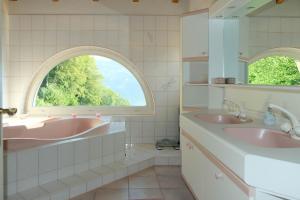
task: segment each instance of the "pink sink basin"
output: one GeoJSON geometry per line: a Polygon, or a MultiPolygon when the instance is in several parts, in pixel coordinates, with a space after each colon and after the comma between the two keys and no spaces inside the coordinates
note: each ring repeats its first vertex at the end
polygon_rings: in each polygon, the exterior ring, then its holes
{"type": "Polygon", "coordinates": [[[249,119],[242,121],[238,118],[232,115],[227,115],[209,114],[199,114],[194,116],[202,121],[203,121],[211,123],[224,124],[235,124],[248,123],[253,121],[249,119]]]}
{"type": "Polygon", "coordinates": [[[269,129],[257,128],[224,128],[224,131],[226,134],[243,141],[250,144],[261,147],[278,148],[295,148],[300,147],[300,141],[293,139],[286,133],[279,131],[269,129]]]}

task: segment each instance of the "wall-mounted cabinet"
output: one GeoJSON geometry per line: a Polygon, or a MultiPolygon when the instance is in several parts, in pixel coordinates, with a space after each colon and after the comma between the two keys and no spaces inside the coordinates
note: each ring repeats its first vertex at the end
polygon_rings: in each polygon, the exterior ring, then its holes
{"type": "Polygon", "coordinates": [[[183,15],[182,20],[182,67],[181,102],[181,111],[186,111],[186,108],[198,108],[207,107],[208,101],[208,58],[209,60],[208,50],[209,46],[208,41],[208,29],[209,25],[208,18],[208,9],[203,9],[205,10],[194,11],[183,15]]]}
{"type": "Polygon", "coordinates": [[[182,18],[182,53],[183,59],[192,58],[204,58],[208,56],[208,10],[203,10],[201,11],[192,13],[184,15],[182,18]]]}

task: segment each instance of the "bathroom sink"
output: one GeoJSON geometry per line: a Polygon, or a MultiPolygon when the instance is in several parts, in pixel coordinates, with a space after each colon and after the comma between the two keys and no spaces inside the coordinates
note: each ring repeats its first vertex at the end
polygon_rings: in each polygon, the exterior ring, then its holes
{"type": "Polygon", "coordinates": [[[293,139],[289,136],[289,134],[279,131],[269,129],[259,128],[224,128],[224,131],[226,134],[238,139],[249,144],[250,144],[261,147],[276,148],[295,148],[300,147],[300,141],[293,139]]]}
{"type": "Polygon", "coordinates": [[[235,116],[231,115],[212,114],[211,114],[199,114],[194,116],[196,117],[196,118],[206,122],[218,124],[235,124],[248,123],[253,121],[250,119],[242,120],[235,116]]]}

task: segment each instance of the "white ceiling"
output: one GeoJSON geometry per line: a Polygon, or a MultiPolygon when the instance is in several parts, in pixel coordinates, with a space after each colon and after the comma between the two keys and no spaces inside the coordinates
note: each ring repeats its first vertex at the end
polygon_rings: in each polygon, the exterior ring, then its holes
{"type": "Polygon", "coordinates": [[[171,0],[142,0],[138,3],[134,3],[130,0],[99,0],[97,3],[92,0],[59,0],[58,2],[54,2],[51,0],[19,0],[17,1],[8,1],[9,14],[123,14],[146,15],[179,15],[183,13],[188,11],[189,4],[189,0],[180,0],[178,4],[171,3],[171,0]]]}
{"type": "Polygon", "coordinates": [[[275,1],[273,1],[264,7],[260,9],[259,9],[254,13],[251,14],[251,16],[258,16],[277,17],[300,17],[300,0],[285,0],[285,2],[281,4],[276,4],[275,1]]]}

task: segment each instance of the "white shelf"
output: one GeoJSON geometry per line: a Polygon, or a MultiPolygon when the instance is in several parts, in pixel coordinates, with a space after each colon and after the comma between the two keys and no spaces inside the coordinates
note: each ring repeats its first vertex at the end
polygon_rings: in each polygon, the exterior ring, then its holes
{"type": "Polygon", "coordinates": [[[195,57],[186,57],[182,58],[182,62],[208,62],[209,58],[209,56],[197,56],[195,57]]]}
{"type": "Polygon", "coordinates": [[[210,84],[206,83],[195,83],[191,82],[187,82],[183,85],[188,86],[207,86],[210,84]]]}
{"type": "Polygon", "coordinates": [[[258,89],[263,90],[271,90],[284,91],[299,92],[300,90],[300,86],[276,86],[266,85],[262,85],[238,84],[211,84],[208,86],[217,87],[221,87],[226,88],[224,87],[233,88],[249,89],[253,89],[258,90],[258,89]]]}

